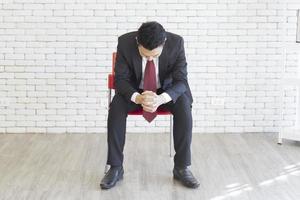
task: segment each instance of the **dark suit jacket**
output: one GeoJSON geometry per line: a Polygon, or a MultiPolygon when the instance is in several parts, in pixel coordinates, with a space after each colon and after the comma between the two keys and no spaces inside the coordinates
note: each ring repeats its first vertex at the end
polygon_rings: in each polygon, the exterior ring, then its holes
{"type": "MultiPolygon", "coordinates": [[[[192,105],[193,100],[187,78],[187,66],[184,47],[184,42],[182,37],[173,33],[167,32],[167,38],[162,52],[159,58],[159,77],[162,89],[169,94],[175,104],[178,97],[184,94],[186,94],[192,105]]],[[[137,44],[135,38],[138,32],[131,32],[123,35],[118,38],[117,54],[115,68],[115,82],[116,92],[124,96],[129,102],[133,92],[138,92],[140,83],[142,76],[142,58],[139,53],[137,44]]]]}

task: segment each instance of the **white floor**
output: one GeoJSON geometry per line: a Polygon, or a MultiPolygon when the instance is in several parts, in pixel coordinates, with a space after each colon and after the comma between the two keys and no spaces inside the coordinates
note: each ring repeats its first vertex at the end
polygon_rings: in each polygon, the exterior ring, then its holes
{"type": "Polygon", "coordinates": [[[99,187],[99,183],[103,175],[106,153],[106,134],[65,134],[61,135],[55,134],[0,134],[0,199],[22,200],[26,199],[31,200],[52,199],[71,200],[84,199],[91,200],[95,199],[107,200],[121,199],[136,200],[182,200],[186,199],[209,200],[250,200],[300,200],[300,146],[299,142],[285,141],[281,146],[277,144],[277,134],[193,134],[192,153],[192,170],[195,176],[199,178],[201,184],[200,188],[195,190],[185,188],[172,179],[173,160],[168,156],[168,134],[128,134],[125,149],[125,159],[124,163],[125,173],[124,180],[117,184],[115,188],[103,192],[99,187]]]}

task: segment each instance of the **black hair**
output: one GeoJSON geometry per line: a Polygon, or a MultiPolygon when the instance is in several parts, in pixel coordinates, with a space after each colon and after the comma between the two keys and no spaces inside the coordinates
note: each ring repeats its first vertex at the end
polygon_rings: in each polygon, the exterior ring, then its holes
{"type": "Polygon", "coordinates": [[[149,50],[152,50],[156,48],[164,43],[166,38],[166,32],[162,25],[157,22],[153,21],[151,22],[146,22],[142,24],[138,30],[137,37],[137,42],[145,48],[149,50]]]}

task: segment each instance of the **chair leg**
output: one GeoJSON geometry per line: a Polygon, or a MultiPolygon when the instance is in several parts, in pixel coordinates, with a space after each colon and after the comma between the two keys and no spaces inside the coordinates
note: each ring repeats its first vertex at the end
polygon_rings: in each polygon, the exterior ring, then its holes
{"type": "MultiPolygon", "coordinates": [[[[108,107],[107,108],[109,112],[109,109],[111,101],[112,92],[111,89],[109,89],[108,94],[108,107]]],[[[104,174],[106,174],[108,170],[109,166],[107,163],[108,157],[108,144],[107,147],[107,154],[106,159],[105,163],[106,161],[105,165],[104,174]]],[[[107,142],[107,139],[106,140],[107,142]]]]}
{"type": "Polygon", "coordinates": [[[108,172],[109,166],[107,163],[108,157],[108,144],[107,147],[107,151],[106,158],[105,163],[106,161],[105,165],[104,174],[106,174],[108,172]]]}
{"type": "Polygon", "coordinates": [[[172,157],[172,150],[173,136],[173,117],[174,116],[170,115],[170,136],[168,137],[170,137],[169,152],[169,156],[172,157]]]}

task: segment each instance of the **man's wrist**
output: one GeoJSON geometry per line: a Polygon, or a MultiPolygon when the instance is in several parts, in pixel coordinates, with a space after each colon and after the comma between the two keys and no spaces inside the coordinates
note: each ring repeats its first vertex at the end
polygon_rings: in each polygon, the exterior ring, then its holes
{"type": "Polygon", "coordinates": [[[132,96],[131,97],[131,101],[135,103],[136,103],[136,97],[141,94],[137,93],[139,92],[134,92],[132,96]]]}
{"type": "Polygon", "coordinates": [[[163,104],[164,104],[172,100],[170,96],[165,92],[159,95],[159,96],[163,97],[163,104]]]}

